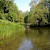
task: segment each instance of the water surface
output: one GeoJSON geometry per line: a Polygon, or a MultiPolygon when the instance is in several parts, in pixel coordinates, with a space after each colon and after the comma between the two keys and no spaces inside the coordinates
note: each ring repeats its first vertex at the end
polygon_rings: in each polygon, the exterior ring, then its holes
{"type": "Polygon", "coordinates": [[[26,28],[24,32],[23,33],[21,32],[17,33],[19,34],[13,35],[14,37],[11,42],[8,43],[2,46],[0,46],[0,50],[50,50],[50,28],[47,27],[43,28],[45,27],[39,28],[41,27],[38,28],[38,27],[31,29],[30,28],[26,28]]]}

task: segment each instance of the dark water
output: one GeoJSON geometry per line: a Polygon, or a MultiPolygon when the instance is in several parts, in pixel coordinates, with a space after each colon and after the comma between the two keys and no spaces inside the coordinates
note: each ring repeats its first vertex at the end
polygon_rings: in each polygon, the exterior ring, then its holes
{"type": "Polygon", "coordinates": [[[39,27],[38,29],[37,27],[32,29],[27,29],[25,30],[25,34],[28,39],[31,39],[32,45],[33,46],[31,50],[50,50],[50,28],[47,27],[43,28],[45,27],[41,28],[39,27]]]}
{"type": "Polygon", "coordinates": [[[20,33],[14,36],[16,36],[15,39],[14,39],[10,42],[7,44],[3,46],[0,46],[0,50],[50,50],[50,28],[46,27],[47,28],[42,27],[44,28],[37,28],[29,29],[31,28],[26,28],[24,32],[22,34],[22,30],[21,32],[18,32],[20,33]]]}

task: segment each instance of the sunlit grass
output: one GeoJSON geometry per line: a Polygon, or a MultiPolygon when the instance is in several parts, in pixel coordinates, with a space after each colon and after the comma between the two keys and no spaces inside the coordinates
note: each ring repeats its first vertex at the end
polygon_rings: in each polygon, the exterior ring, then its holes
{"type": "MultiPolygon", "coordinates": [[[[9,42],[16,37],[14,36],[19,34],[20,31],[22,33],[20,33],[21,35],[24,30],[24,28],[21,24],[20,26],[20,23],[15,23],[4,20],[0,20],[0,45],[3,45],[9,42]]],[[[18,37],[18,36],[17,35],[17,37],[18,37]]]]}

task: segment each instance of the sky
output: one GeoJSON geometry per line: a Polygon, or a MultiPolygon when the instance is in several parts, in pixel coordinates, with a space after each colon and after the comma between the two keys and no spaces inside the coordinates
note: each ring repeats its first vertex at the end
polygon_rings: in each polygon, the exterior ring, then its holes
{"type": "Polygon", "coordinates": [[[16,0],[14,1],[18,7],[19,10],[23,10],[21,11],[24,12],[28,10],[29,12],[30,10],[30,5],[29,4],[31,0],[16,0]]]}
{"type": "Polygon", "coordinates": [[[37,5],[40,1],[41,0],[32,0],[33,4],[33,5],[37,5]]]}

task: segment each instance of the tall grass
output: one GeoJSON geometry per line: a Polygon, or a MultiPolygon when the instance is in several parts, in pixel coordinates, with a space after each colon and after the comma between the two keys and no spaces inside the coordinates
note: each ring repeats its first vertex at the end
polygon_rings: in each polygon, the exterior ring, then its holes
{"type": "Polygon", "coordinates": [[[0,20],[0,45],[6,44],[7,43],[13,39],[11,38],[14,38],[15,32],[17,36],[18,32],[20,32],[24,31],[24,27],[18,23],[15,23],[4,20],[0,20]]]}

